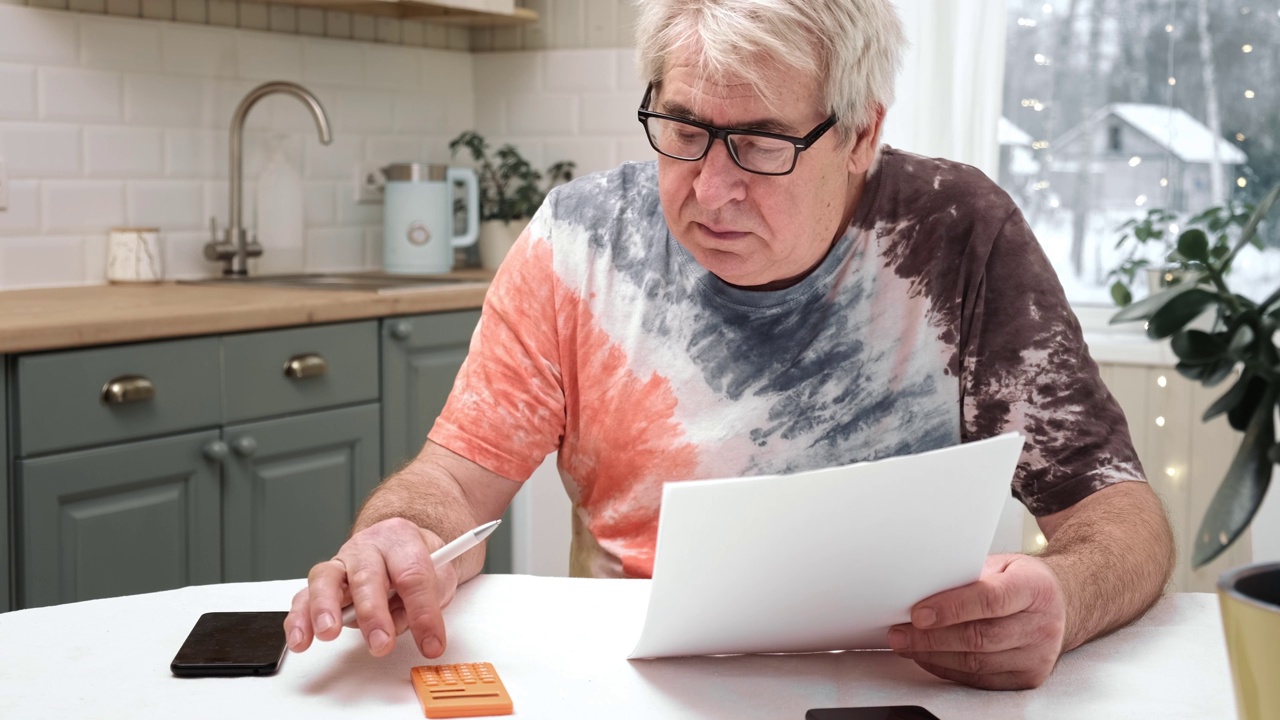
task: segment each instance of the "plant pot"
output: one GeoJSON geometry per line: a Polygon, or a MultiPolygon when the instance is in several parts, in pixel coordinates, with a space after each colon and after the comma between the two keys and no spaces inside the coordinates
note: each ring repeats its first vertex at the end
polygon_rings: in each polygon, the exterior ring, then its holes
{"type": "Polygon", "coordinates": [[[528,223],[528,219],[514,219],[509,222],[498,220],[485,221],[480,224],[478,244],[482,267],[491,270],[496,270],[528,223]]]}
{"type": "Polygon", "coordinates": [[[1280,563],[1247,566],[1227,573],[1219,579],[1218,593],[1239,716],[1244,720],[1273,720],[1280,717],[1280,658],[1280,563]]]}

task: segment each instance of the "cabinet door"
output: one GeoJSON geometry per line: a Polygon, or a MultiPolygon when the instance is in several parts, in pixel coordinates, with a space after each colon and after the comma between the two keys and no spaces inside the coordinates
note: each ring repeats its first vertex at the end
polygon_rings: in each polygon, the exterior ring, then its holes
{"type": "Polygon", "coordinates": [[[7,359],[0,355],[0,612],[8,611],[11,607],[10,592],[10,569],[9,498],[11,497],[9,481],[9,458],[7,440],[7,419],[9,412],[7,401],[7,359]]]}
{"type": "Polygon", "coordinates": [[[224,505],[224,569],[226,582],[256,581],[305,577],[313,564],[332,557],[344,541],[361,502],[380,480],[378,455],[379,405],[371,404],[225,427],[224,436],[232,452],[225,466],[224,505]]]}
{"type": "Polygon", "coordinates": [[[190,584],[215,583],[221,579],[219,473],[217,464],[203,457],[205,450],[219,439],[216,430],[19,461],[16,466],[19,536],[20,608],[179,588],[190,584]]]}
{"type": "Polygon", "coordinates": [[[443,409],[459,369],[467,354],[471,337],[481,313],[477,310],[387,319],[383,321],[381,361],[382,365],[383,437],[382,453],[383,473],[389,474],[414,457],[420,451],[435,420],[443,409]]]}

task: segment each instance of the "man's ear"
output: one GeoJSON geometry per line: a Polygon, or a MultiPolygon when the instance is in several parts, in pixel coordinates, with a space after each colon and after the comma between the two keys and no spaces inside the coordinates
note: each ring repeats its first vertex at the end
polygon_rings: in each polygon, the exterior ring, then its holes
{"type": "Polygon", "coordinates": [[[882,126],[886,111],[885,106],[877,106],[872,123],[862,130],[850,150],[848,161],[848,169],[851,174],[859,174],[866,173],[871,167],[874,160],[882,126]]]}

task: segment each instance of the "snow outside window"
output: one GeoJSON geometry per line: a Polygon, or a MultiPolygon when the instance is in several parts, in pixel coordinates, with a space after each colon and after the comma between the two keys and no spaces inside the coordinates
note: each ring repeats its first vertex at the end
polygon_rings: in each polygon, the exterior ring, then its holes
{"type": "MultiPolygon", "coordinates": [[[[1175,216],[1163,224],[1170,241],[1190,218],[1211,207],[1258,202],[1280,179],[1280,0],[1007,0],[1007,45],[1003,110],[999,128],[1000,159],[999,182],[1023,209],[1074,304],[1112,305],[1112,273],[1128,255],[1127,248],[1116,249],[1120,224],[1159,208],[1175,216]]],[[[1232,289],[1260,301],[1280,284],[1280,223],[1272,221],[1263,231],[1266,250],[1245,249],[1228,277],[1232,289]]],[[[1160,264],[1165,254],[1159,242],[1148,242],[1136,256],[1160,264]]],[[[1132,286],[1134,298],[1147,293],[1147,273],[1139,272],[1132,286]]]]}

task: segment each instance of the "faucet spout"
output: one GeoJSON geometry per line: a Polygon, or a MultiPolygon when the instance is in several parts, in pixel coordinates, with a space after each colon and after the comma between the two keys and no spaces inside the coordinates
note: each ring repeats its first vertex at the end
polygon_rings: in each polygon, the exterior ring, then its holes
{"type": "Polygon", "coordinates": [[[243,161],[243,138],[245,122],[250,109],[262,98],[275,93],[288,94],[298,98],[311,112],[315,121],[321,143],[327,145],[332,141],[328,118],[320,102],[312,93],[301,86],[290,82],[276,81],[263,84],[250,91],[240,102],[233,115],[230,132],[230,203],[229,224],[222,242],[218,242],[216,237],[206,245],[205,254],[208,259],[224,261],[223,276],[247,276],[247,262],[250,257],[256,257],[262,253],[262,247],[255,242],[250,243],[247,231],[242,225],[243,161]]]}

